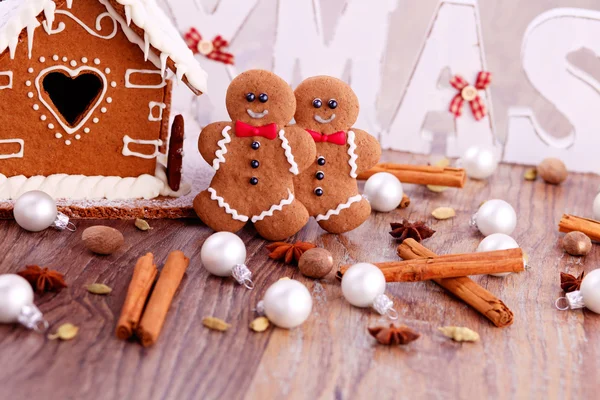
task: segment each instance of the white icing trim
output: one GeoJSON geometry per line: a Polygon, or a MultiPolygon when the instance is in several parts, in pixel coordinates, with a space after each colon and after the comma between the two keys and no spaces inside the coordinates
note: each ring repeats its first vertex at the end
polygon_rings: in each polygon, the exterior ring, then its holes
{"type": "Polygon", "coordinates": [[[269,210],[261,212],[261,214],[257,216],[253,216],[251,220],[254,224],[255,223],[262,220],[266,217],[270,217],[273,216],[274,211],[282,211],[283,207],[291,204],[294,200],[294,196],[292,192],[288,188],[288,197],[280,201],[280,203],[276,205],[272,205],[269,210]]]}
{"type": "Polygon", "coordinates": [[[222,133],[223,138],[217,142],[219,149],[215,153],[215,159],[213,160],[212,167],[216,170],[218,170],[221,163],[225,163],[225,159],[224,156],[227,152],[226,144],[231,143],[231,137],[228,133],[231,129],[230,125],[223,128],[222,133]]]}
{"type": "Polygon", "coordinates": [[[354,203],[361,201],[363,197],[360,195],[357,195],[350,197],[346,203],[339,204],[335,209],[329,209],[325,215],[320,214],[315,217],[316,221],[328,220],[332,215],[338,216],[342,210],[347,209],[354,203]]]}
{"type": "Polygon", "coordinates": [[[61,198],[78,199],[101,199],[105,198],[109,200],[132,199],[140,198],[151,199],[160,195],[164,196],[179,197],[188,194],[191,189],[190,184],[182,184],[178,192],[173,192],[168,186],[165,167],[157,163],[155,176],[144,174],[138,177],[98,176],[93,176],[58,174],[51,175],[47,177],[41,176],[35,176],[28,178],[23,175],[8,177],[0,173],[0,199],[7,200],[18,198],[22,193],[32,190],[40,190],[45,192],[55,199],[61,198]]]}
{"type": "Polygon", "coordinates": [[[87,121],[91,116],[95,110],[102,101],[107,90],[107,82],[106,78],[102,72],[96,68],[87,66],[83,66],[75,70],[70,69],[64,66],[55,66],[44,69],[36,76],[35,84],[40,102],[50,111],[62,127],[67,133],[72,134],[79,130],[87,121]],[[47,103],[43,97],[40,82],[42,77],[48,73],[57,70],[61,70],[67,72],[72,77],[78,76],[83,71],[91,71],[97,74],[103,80],[103,88],[95,103],[88,111],[85,117],[74,127],[68,126],[54,109],[54,108],[47,103]]]}
{"type": "Polygon", "coordinates": [[[122,151],[122,156],[133,156],[146,159],[152,159],[157,157],[160,153],[159,148],[164,143],[159,139],[153,140],[133,139],[126,134],[123,138],[124,145],[122,151]],[[155,149],[153,154],[145,154],[137,152],[131,151],[128,146],[131,143],[146,145],[153,145],[155,149]]]}
{"type": "MultiPolygon", "coordinates": [[[[150,101],[149,104],[149,113],[148,120],[151,121],[161,121],[163,117],[163,111],[166,107],[166,103],[160,102],[150,101]],[[157,106],[159,110],[159,114],[158,117],[154,117],[153,114],[153,109],[157,106]]],[[[108,98],[107,101],[108,103],[108,98]]]]}
{"type": "Polygon", "coordinates": [[[19,42],[19,37],[23,29],[27,29],[28,43],[28,50],[29,58],[31,58],[33,43],[34,31],[40,24],[36,17],[44,11],[45,18],[51,26],[54,19],[54,14],[56,7],[55,3],[51,0],[26,0],[28,1],[13,2],[13,5],[6,5],[14,8],[9,10],[11,18],[0,27],[0,55],[8,48],[10,54],[10,58],[14,59],[16,52],[16,48],[19,42]]]}
{"type": "MultiPolygon", "coordinates": [[[[54,14],[59,14],[67,16],[73,20],[82,27],[90,34],[94,36],[99,38],[108,40],[114,38],[117,33],[117,22],[113,16],[108,12],[101,13],[96,19],[95,27],[98,32],[102,30],[101,20],[106,17],[108,17],[112,20],[113,24],[113,30],[111,34],[104,36],[99,34],[95,31],[90,28],[82,21],[75,16],[71,12],[62,10],[57,10],[54,14]]],[[[57,34],[63,31],[66,27],[65,22],[60,22],[55,30],[52,30],[51,25],[46,23],[46,21],[43,21],[43,26],[46,32],[50,35],[57,34]]]]}
{"type": "Polygon", "coordinates": [[[0,154],[0,159],[19,158],[23,158],[24,150],[24,141],[25,140],[16,138],[17,139],[0,139],[0,144],[3,143],[16,143],[20,144],[20,149],[17,153],[7,154],[0,154]]]}
{"type": "Polygon", "coordinates": [[[284,129],[279,130],[279,138],[281,139],[282,143],[282,148],[284,149],[285,155],[290,166],[289,171],[295,175],[299,175],[299,171],[297,163],[296,163],[293,155],[292,150],[287,139],[284,134],[284,129]]]}
{"type": "Polygon", "coordinates": [[[160,71],[154,70],[131,69],[127,69],[125,76],[125,88],[148,89],[157,89],[166,86],[166,81],[160,71]],[[158,74],[161,78],[161,83],[156,85],[139,85],[131,83],[130,80],[131,74],[135,73],[144,74],[158,74]]]}
{"type": "Polygon", "coordinates": [[[9,80],[9,81],[8,85],[0,86],[0,90],[5,89],[12,89],[13,85],[13,72],[11,71],[0,71],[0,76],[8,76],[9,80]]]}
{"type": "Polygon", "coordinates": [[[236,210],[231,208],[229,204],[225,201],[223,197],[217,195],[216,190],[210,187],[206,190],[211,194],[211,200],[216,200],[220,208],[224,208],[226,213],[231,215],[233,219],[243,222],[248,222],[249,217],[238,213],[236,210]]]}
{"type": "Polygon", "coordinates": [[[357,146],[355,143],[355,133],[350,130],[347,134],[347,140],[349,147],[347,152],[350,157],[348,164],[351,166],[350,177],[357,178],[357,174],[356,172],[358,167],[356,163],[358,156],[355,152],[357,146]]]}

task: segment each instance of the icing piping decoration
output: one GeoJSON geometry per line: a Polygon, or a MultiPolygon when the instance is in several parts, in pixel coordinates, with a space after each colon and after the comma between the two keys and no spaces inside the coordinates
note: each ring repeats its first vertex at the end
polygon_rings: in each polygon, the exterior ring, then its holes
{"type": "MultiPolygon", "coordinates": [[[[161,121],[163,116],[163,111],[166,107],[166,103],[160,102],[150,101],[149,104],[149,113],[148,120],[151,121],[161,121]],[[159,114],[158,117],[154,117],[153,114],[153,109],[157,106],[159,110],[159,114]]],[[[108,103],[108,98],[107,101],[108,103]]]]}
{"type": "Polygon", "coordinates": [[[133,156],[146,159],[152,159],[157,157],[160,153],[159,148],[164,143],[159,139],[153,140],[133,139],[126,134],[123,138],[124,145],[122,151],[122,156],[133,156]],[[128,146],[131,143],[146,145],[154,145],[154,154],[145,154],[137,152],[131,151],[128,146]]]}
{"type": "Polygon", "coordinates": [[[357,178],[357,174],[356,172],[358,167],[356,163],[358,156],[355,152],[357,146],[355,143],[355,133],[352,131],[348,131],[348,136],[347,141],[349,145],[348,151],[348,155],[350,156],[348,163],[350,165],[351,169],[350,173],[350,177],[357,178]]]}
{"type": "Polygon", "coordinates": [[[125,76],[125,88],[150,89],[157,89],[166,86],[166,82],[163,76],[160,71],[151,70],[131,69],[127,69],[125,76]],[[161,83],[156,85],[139,85],[131,83],[130,79],[131,75],[136,73],[143,74],[156,74],[161,76],[161,83]]]}
{"type": "Polygon", "coordinates": [[[284,134],[284,130],[282,128],[279,132],[279,138],[281,139],[282,143],[282,148],[284,149],[287,160],[290,165],[289,171],[295,175],[298,175],[299,173],[298,165],[297,164],[292,153],[292,150],[287,139],[284,134]]]}
{"type": "Polygon", "coordinates": [[[216,190],[210,187],[206,190],[211,194],[211,200],[216,200],[220,208],[224,208],[227,214],[231,215],[233,219],[243,222],[247,222],[250,217],[243,215],[239,214],[236,210],[231,208],[229,204],[225,201],[223,197],[217,195],[216,190]]]}
{"type": "Polygon", "coordinates": [[[288,190],[288,197],[284,199],[277,205],[273,205],[266,211],[261,212],[261,214],[257,216],[253,216],[251,220],[254,224],[255,223],[262,220],[266,217],[270,217],[273,216],[274,211],[282,211],[283,207],[291,204],[294,200],[294,196],[290,189],[286,189],[288,190]]]}
{"type": "Polygon", "coordinates": [[[231,137],[228,132],[231,130],[231,126],[226,126],[222,131],[223,139],[218,141],[217,143],[220,149],[215,152],[215,158],[212,165],[215,170],[219,170],[219,164],[225,162],[224,154],[228,153],[227,152],[226,144],[231,143],[231,137]]]}
{"type": "MultiPolygon", "coordinates": [[[[64,15],[70,18],[85,29],[89,33],[94,36],[99,38],[108,40],[114,38],[117,32],[117,22],[113,16],[109,13],[105,12],[101,14],[96,18],[95,27],[98,32],[102,30],[102,26],[101,23],[102,19],[106,17],[110,18],[113,23],[113,31],[108,35],[104,36],[99,34],[95,31],[90,28],[82,21],[70,12],[62,10],[58,10],[54,13],[64,15]]],[[[66,27],[65,22],[60,22],[55,30],[52,30],[50,25],[43,21],[43,26],[46,32],[50,35],[57,34],[63,31],[66,27]]]]}
{"type": "Polygon", "coordinates": [[[7,22],[0,27],[0,54],[9,48],[10,58],[14,59],[16,52],[16,48],[19,42],[19,37],[23,29],[27,29],[29,59],[31,55],[33,44],[34,31],[40,24],[36,17],[44,11],[44,16],[50,27],[53,21],[56,5],[52,0],[30,0],[21,2],[17,5],[13,5],[11,17],[7,22]]]}
{"type": "Polygon", "coordinates": [[[87,66],[83,66],[75,70],[73,70],[63,66],[55,66],[44,69],[40,72],[36,78],[35,83],[37,90],[39,99],[42,104],[47,107],[62,127],[67,133],[72,134],[79,130],[87,121],[91,116],[97,107],[102,101],[107,90],[107,82],[106,78],[102,72],[96,68],[87,66]],[[103,85],[102,91],[99,95],[94,105],[90,107],[87,113],[75,127],[69,127],[55,111],[46,101],[42,96],[41,83],[41,78],[51,71],[55,71],[60,70],[67,72],[72,78],[78,75],[83,71],[91,71],[97,74],[102,79],[103,85]]]}
{"type": "Polygon", "coordinates": [[[164,196],[179,197],[188,194],[191,189],[190,184],[182,184],[177,192],[172,191],[168,186],[165,166],[157,163],[155,176],[144,174],[138,177],[98,176],[93,176],[58,174],[51,175],[47,177],[41,176],[35,176],[28,178],[22,175],[7,177],[0,173],[0,198],[8,200],[18,198],[22,193],[32,190],[42,190],[54,198],[85,199],[103,199],[114,200],[140,198],[149,199],[154,198],[160,195],[164,196]]]}
{"type": "Polygon", "coordinates": [[[325,215],[320,214],[315,217],[316,221],[328,220],[332,215],[339,215],[342,210],[350,208],[351,205],[362,200],[362,195],[357,195],[350,197],[346,203],[339,204],[335,209],[329,209],[325,215]]]}
{"type": "Polygon", "coordinates": [[[0,159],[19,158],[23,158],[24,150],[24,141],[25,140],[16,138],[17,139],[0,139],[0,143],[17,143],[20,145],[20,149],[17,153],[7,154],[0,154],[0,159]]]}
{"type": "Polygon", "coordinates": [[[5,89],[12,89],[13,85],[13,72],[11,71],[0,71],[0,76],[7,76],[9,80],[8,84],[3,86],[0,86],[0,90],[5,89]]]}

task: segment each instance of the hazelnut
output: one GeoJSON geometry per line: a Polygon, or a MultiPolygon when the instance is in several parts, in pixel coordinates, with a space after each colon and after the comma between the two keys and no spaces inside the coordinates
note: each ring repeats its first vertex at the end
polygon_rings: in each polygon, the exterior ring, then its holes
{"type": "Polygon", "coordinates": [[[112,254],[120,248],[124,243],[124,238],[121,232],[111,227],[98,225],[99,226],[93,226],[85,229],[82,234],[82,239],[86,247],[91,251],[97,254],[106,255],[112,254]]]}
{"type": "Polygon", "coordinates": [[[300,272],[305,276],[312,278],[321,278],[327,275],[333,269],[333,258],[330,252],[322,248],[313,248],[303,253],[299,260],[298,265],[300,272]]]}
{"type": "Polygon", "coordinates": [[[568,233],[563,237],[562,242],[563,247],[566,252],[571,255],[576,256],[585,256],[590,252],[592,245],[591,241],[589,237],[583,233],[578,231],[574,231],[568,233]]]}
{"type": "Polygon", "coordinates": [[[548,183],[557,185],[563,182],[567,178],[568,174],[565,164],[560,160],[556,158],[546,158],[538,165],[537,170],[538,174],[544,181],[548,183]]]}

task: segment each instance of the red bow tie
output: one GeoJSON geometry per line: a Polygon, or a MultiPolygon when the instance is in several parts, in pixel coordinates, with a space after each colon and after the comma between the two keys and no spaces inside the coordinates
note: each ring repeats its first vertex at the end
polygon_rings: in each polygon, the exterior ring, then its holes
{"type": "Polygon", "coordinates": [[[315,131],[307,130],[307,132],[311,134],[315,142],[326,142],[335,144],[340,145],[346,145],[346,135],[344,131],[339,131],[329,135],[325,135],[315,131]]]}
{"type": "Polygon", "coordinates": [[[257,127],[240,121],[236,121],[235,126],[235,132],[236,136],[240,137],[244,137],[261,136],[271,140],[276,139],[278,130],[277,124],[273,123],[266,125],[257,127]]]}

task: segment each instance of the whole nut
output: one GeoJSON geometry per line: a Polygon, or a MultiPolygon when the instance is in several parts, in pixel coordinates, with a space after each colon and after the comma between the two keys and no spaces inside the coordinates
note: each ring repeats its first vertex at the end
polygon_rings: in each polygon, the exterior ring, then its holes
{"type": "Polygon", "coordinates": [[[586,255],[590,252],[592,245],[591,241],[589,237],[583,233],[578,231],[574,231],[568,233],[563,237],[562,242],[563,247],[566,252],[571,255],[576,256],[582,256],[586,255]]]}
{"type": "Polygon", "coordinates": [[[537,168],[538,175],[546,182],[548,183],[557,185],[563,182],[567,178],[568,174],[565,164],[560,160],[556,158],[546,158],[541,162],[537,168]]]}
{"type": "Polygon", "coordinates": [[[333,269],[333,258],[330,252],[322,248],[313,248],[303,253],[299,260],[298,265],[300,272],[305,276],[312,278],[321,278],[327,275],[333,269]]]}
{"type": "Polygon", "coordinates": [[[92,252],[103,255],[108,255],[113,253],[121,247],[124,243],[124,238],[121,232],[116,229],[106,226],[99,226],[90,227],[84,230],[82,234],[82,239],[86,247],[92,252]]]}

